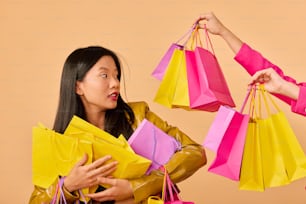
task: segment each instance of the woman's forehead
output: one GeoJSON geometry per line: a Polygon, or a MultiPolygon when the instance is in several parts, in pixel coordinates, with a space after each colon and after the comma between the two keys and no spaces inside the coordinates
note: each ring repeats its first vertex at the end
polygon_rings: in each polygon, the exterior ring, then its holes
{"type": "Polygon", "coordinates": [[[114,60],[111,56],[105,56],[101,57],[93,67],[94,68],[96,68],[98,70],[110,70],[110,71],[112,70],[117,71],[118,68],[117,67],[114,60]]]}

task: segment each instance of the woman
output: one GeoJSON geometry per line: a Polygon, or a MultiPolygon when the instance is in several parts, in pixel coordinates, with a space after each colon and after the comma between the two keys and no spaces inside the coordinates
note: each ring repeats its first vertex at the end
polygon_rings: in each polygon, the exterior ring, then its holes
{"type": "MultiPolygon", "coordinates": [[[[197,144],[181,131],[177,128],[169,125],[155,114],[149,110],[148,105],[144,102],[125,103],[120,94],[120,88],[121,68],[119,60],[115,53],[107,48],[95,46],[78,49],[71,53],[66,60],[63,69],[61,81],[59,104],[54,125],[54,130],[62,134],[73,116],[76,115],[116,137],[122,133],[127,140],[140,123],[145,118],[179,141],[182,145],[182,149],[176,153],[165,166],[174,183],[182,181],[190,176],[201,167],[206,164],[206,158],[204,150],[201,145],[197,144]]],[[[86,154],[83,159],[76,164],[69,174],[65,178],[63,186],[65,197],[68,203],[72,203],[79,200],[80,196],[77,191],[80,189],[101,184],[106,184],[110,186],[108,189],[99,188],[96,193],[85,195],[92,199],[93,203],[97,202],[122,204],[135,203],[143,203],[151,195],[155,195],[160,193],[162,189],[163,177],[163,173],[157,169],[148,175],[144,175],[132,180],[120,179],[109,177],[116,168],[116,162],[105,164],[106,161],[110,159],[110,156],[106,156],[95,161],[89,165],[85,165],[87,159],[86,154]]],[[[31,204],[42,203],[49,203],[54,195],[57,180],[53,185],[46,189],[36,186],[31,196],[30,201],[31,204]]]]}
{"type": "Polygon", "coordinates": [[[291,106],[292,112],[306,116],[306,82],[301,83],[297,83],[296,80],[288,76],[285,76],[282,70],[278,67],[266,59],[258,52],[254,50],[249,46],[243,42],[234,34],[219,21],[213,13],[208,13],[201,16],[198,21],[206,20],[206,27],[209,32],[216,35],[220,35],[226,42],[235,54],[235,60],[243,66],[250,75],[252,75],[251,83],[257,83],[257,82],[265,84],[265,89],[273,94],[291,106]]]}

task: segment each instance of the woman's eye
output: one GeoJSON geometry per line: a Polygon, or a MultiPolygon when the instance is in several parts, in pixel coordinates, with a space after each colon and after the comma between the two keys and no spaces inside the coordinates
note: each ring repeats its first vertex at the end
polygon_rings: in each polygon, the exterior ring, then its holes
{"type": "Polygon", "coordinates": [[[99,75],[103,78],[107,78],[107,74],[103,73],[102,73],[99,75]]]}

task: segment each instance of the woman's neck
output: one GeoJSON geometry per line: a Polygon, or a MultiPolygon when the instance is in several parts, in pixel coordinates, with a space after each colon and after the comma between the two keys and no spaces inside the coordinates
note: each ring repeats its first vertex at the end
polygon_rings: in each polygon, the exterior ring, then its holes
{"type": "Polygon", "coordinates": [[[88,122],[103,130],[104,130],[105,114],[105,112],[101,112],[97,113],[86,113],[86,117],[88,122]]]}

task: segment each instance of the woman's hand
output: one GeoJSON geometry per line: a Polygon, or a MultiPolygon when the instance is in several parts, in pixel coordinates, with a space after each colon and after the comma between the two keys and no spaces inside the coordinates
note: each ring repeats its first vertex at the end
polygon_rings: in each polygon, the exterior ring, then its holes
{"type": "Polygon", "coordinates": [[[212,34],[221,36],[229,46],[234,53],[237,54],[243,44],[243,42],[233,33],[226,27],[222,24],[220,20],[211,12],[203,14],[198,18],[198,20],[197,21],[200,26],[200,28],[205,28],[201,21],[205,21],[207,22],[202,22],[206,25],[206,29],[212,34]]]}
{"type": "Polygon", "coordinates": [[[252,77],[251,80],[251,84],[258,83],[264,84],[266,90],[269,92],[282,95],[287,96],[293,99],[297,99],[299,94],[299,87],[296,85],[283,79],[273,68],[268,68],[256,72],[252,77]]]}
{"type": "Polygon", "coordinates": [[[258,83],[264,84],[267,91],[273,93],[280,93],[282,84],[283,84],[283,79],[276,73],[274,69],[270,68],[266,69],[264,69],[256,72],[252,77],[251,80],[251,84],[258,83]]]}
{"type": "Polygon", "coordinates": [[[205,20],[206,29],[212,34],[216,35],[220,35],[224,34],[228,30],[214,14],[215,13],[210,12],[200,15],[200,16],[197,21],[199,24],[201,28],[205,28],[204,27],[201,22],[205,20]]]}
{"type": "Polygon", "coordinates": [[[93,186],[97,185],[100,183],[99,178],[104,177],[110,176],[115,170],[117,165],[117,161],[110,162],[111,156],[109,155],[101,158],[88,165],[85,165],[88,159],[88,155],[84,155],[84,156],[74,167],[66,177],[64,181],[64,187],[70,192],[72,192],[76,190],[93,186]],[[109,162],[109,163],[106,164],[106,162],[109,162]]]}
{"type": "Polygon", "coordinates": [[[133,198],[133,191],[131,185],[129,181],[124,179],[117,179],[113,178],[99,177],[99,184],[102,185],[106,185],[110,186],[110,187],[103,191],[91,194],[87,194],[86,196],[94,200],[101,202],[105,201],[114,200],[117,202],[115,203],[124,204],[130,204],[134,203],[133,198]]]}

